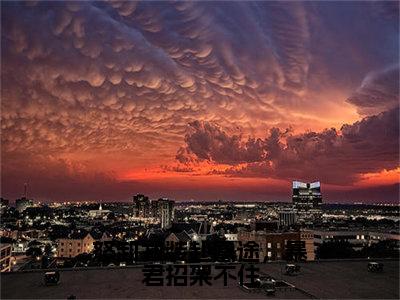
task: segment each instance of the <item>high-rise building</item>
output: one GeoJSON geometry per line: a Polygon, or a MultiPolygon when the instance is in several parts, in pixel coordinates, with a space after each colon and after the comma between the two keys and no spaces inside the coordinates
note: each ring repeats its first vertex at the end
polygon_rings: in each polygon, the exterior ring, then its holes
{"type": "Polygon", "coordinates": [[[158,206],[159,205],[158,200],[152,200],[150,204],[150,213],[151,217],[155,218],[159,218],[160,216],[160,212],[158,206]]]}
{"type": "Polygon", "coordinates": [[[304,209],[318,208],[322,203],[322,197],[320,187],[320,182],[305,183],[297,181],[293,181],[293,195],[292,197],[293,203],[296,208],[301,210],[304,209]]]}
{"type": "Polygon", "coordinates": [[[146,218],[150,216],[150,202],[148,197],[141,194],[138,194],[134,196],[133,195],[134,215],[136,217],[146,218]]]}
{"type": "Polygon", "coordinates": [[[279,224],[280,226],[289,227],[295,224],[296,222],[296,212],[293,210],[286,209],[284,210],[280,210],[279,213],[279,224]]]}
{"type": "Polygon", "coordinates": [[[172,226],[172,222],[174,218],[174,201],[170,200],[166,198],[159,198],[161,199],[151,201],[151,206],[152,210],[151,215],[154,217],[159,218],[161,226],[161,228],[166,229],[171,227],[172,226]]]}

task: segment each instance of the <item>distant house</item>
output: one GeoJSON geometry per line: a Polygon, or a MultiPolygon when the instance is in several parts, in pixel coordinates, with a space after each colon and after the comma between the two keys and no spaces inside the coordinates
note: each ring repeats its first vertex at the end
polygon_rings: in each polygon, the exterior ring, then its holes
{"type": "Polygon", "coordinates": [[[189,247],[189,244],[192,239],[190,235],[185,231],[183,231],[179,233],[172,233],[167,236],[165,240],[165,245],[168,247],[175,248],[176,245],[180,243],[189,247]]]}
{"type": "Polygon", "coordinates": [[[59,239],[57,241],[57,256],[61,258],[71,258],[83,253],[90,253],[93,249],[93,244],[95,240],[90,233],[84,232],[76,232],[72,234],[67,238],[59,239]]]}
{"type": "Polygon", "coordinates": [[[88,232],[84,230],[79,230],[69,235],[68,237],[57,239],[57,256],[61,258],[71,258],[83,253],[90,253],[94,247],[93,243],[96,241],[104,241],[111,240],[111,238],[105,231],[104,233],[98,232],[88,232]]]}
{"type": "Polygon", "coordinates": [[[142,247],[158,245],[160,245],[164,244],[165,240],[166,236],[167,238],[168,233],[161,229],[160,229],[153,228],[148,230],[144,236],[138,240],[140,245],[139,250],[141,246],[142,247]]]}
{"type": "Polygon", "coordinates": [[[214,227],[206,221],[202,221],[204,222],[181,223],[173,223],[172,227],[171,228],[171,232],[176,233],[186,232],[191,238],[192,240],[200,242],[206,240],[206,238],[214,233],[214,227]]]}
{"type": "Polygon", "coordinates": [[[170,229],[171,232],[181,232],[185,231],[189,234],[197,233],[197,235],[200,231],[202,223],[198,222],[194,222],[186,223],[176,222],[178,223],[173,223],[171,228],[170,229]]]}

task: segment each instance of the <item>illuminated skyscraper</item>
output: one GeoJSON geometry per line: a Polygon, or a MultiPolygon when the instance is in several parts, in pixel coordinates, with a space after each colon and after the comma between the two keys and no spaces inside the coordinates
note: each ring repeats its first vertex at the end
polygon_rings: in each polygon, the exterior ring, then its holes
{"type": "Polygon", "coordinates": [[[305,209],[318,208],[322,203],[322,198],[320,186],[320,182],[305,183],[297,181],[293,181],[293,194],[292,198],[295,208],[300,209],[305,209]]]}
{"type": "Polygon", "coordinates": [[[279,211],[279,225],[282,226],[288,227],[294,225],[296,222],[296,213],[294,210],[288,209],[283,210],[279,211]]]}
{"type": "Polygon", "coordinates": [[[141,194],[138,194],[134,196],[133,195],[134,215],[136,217],[146,218],[150,216],[150,202],[148,197],[141,194]]]}
{"type": "Polygon", "coordinates": [[[151,202],[152,214],[153,217],[159,218],[160,222],[161,228],[166,229],[172,226],[172,222],[174,218],[174,201],[170,200],[167,198],[161,198],[157,200],[154,200],[151,202]]]}

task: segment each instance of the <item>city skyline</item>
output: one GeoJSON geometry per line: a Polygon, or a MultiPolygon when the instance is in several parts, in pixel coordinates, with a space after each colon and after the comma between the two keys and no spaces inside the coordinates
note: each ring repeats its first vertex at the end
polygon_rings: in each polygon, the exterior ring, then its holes
{"type": "Polygon", "coordinates": [[[129,201],[133,194],[141,193],[154,198],[165,196],[175,200],[291,201],[291,181],[320,182],[324,202],[398,203],[399,181],[399,2],[297,2],[289,4],[273,2],[56,2],[10,2],[2,1],[1,197],[14,200],[23,194],[24,183],[28,183],[29,197],[39,201],[95,200],[100,201],[129,201]]]}

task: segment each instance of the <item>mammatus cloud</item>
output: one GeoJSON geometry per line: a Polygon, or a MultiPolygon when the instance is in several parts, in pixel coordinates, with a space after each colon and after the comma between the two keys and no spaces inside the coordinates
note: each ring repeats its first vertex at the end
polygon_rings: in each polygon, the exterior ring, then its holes
{"type": "MultiPolygon", "coordinates": [[[[330,47],[318,48],[321,38],[310,29],[320,25],[329,33],[334,24],[323,23],[325,11],[318,7],[296,3],[290,6],[272,2],[236,3],[201,3],[179,2],[175,3],[121,2],[58,2],[55,6],[40,2],[33,3],[3,2],[2,43],[2,112],[3,150],[10,151],[23,148],[30,151],[72,151],[76,150],[117,151],[121,149],[137,153],[142,143],[153,140],[155,144],[167,142],[171,145],[181,140],[187,124],[197,120],[215,122],[224,127],[240,126],[247,132],[259,132],[277,124],[312,124],[319,115],[326,97],[311,96],[308,91],[322,88],[322,82],[329,82],[330,88],[341,89],[342,83],[335,80],[343,70],[333,69],[325,58],[334,48],[330,47]],[[324,76],[317,82],[316,75],[324,76]],[[314,49],[320,49],[320,53],[313,53],[314,49]]],[[[360,36],[360,45],[336,37],[343,63],[353,67],[345,72],[356,82],[362,79],[370,68],[358,63],[354,56],[361,57],[378,33],[370,32],[370,37],[360,36]]],[[[392,27],[388,21],[380,25],[390,40],[392,27]]],[[[384,60],[378,51],[372,62],[384,60]]],[[[360,10],[371,13],[366,7],[360,6],[360,10]]]]}
{"type": "Polygon", "coordinates": [[[333,128],[318,132],[312,131],[300,134],[293,134],[287,129],[284,133],[278,128],[271,128],[268,136],[263,139],[256,139],[252,138],[244,139],[237,135],[229,135],[214,124],[197,122],[190,124],[190,129],[185,138],[187,146],[179,150],[177,158],[181,163],[188,165],[192,162],[194,158],[187,158],[183,153],[193,156],[201,161],[205,160],[217,164],[226,164],[232,166],[222,171],[215,171],[211,173],[237,177],[253,177],[287,179],[304,178],[309,180],[318,179],[326,183],[339,184],[350,184],[360,179],[361,174],[396,169],[399,165],[399,106],[374,116],[370,116],[350,125],[345,125],[338,131],[333,128]]]}
{"type": "MultiPolygon", "coordinates": [[[[364,4],[356,2],[352,5],[326,3],[230,2],[68,1],[47,2],[37,1],[20,2],[2,1],[1,53],[2,57],[1,116],[2,193],[8,197],[17,196],[24,181],[34,177],[45,182],[57,177],[52,169],[62,169],[76,185],[76,193],[86,190],[85,195],[100,199],[105,190],[87,189],[84,184],[110,186],[104,182],[115,181],[123,172],[140,173],[144,168],[161,166],[164,173],[184,172],[188,174],[197,168],[189,166],[202,160],[233,166],[232,172],[239,172],[238,168],[253,168],[253,173],[267,172],[266,176],[284,178],[297,172],[302,179],[309,170],[291,170],[289,164],[300,159],[300,153],[320,153],[312,148],[311,137],[304,133],[304,143],[293,140],[308,129],[316,135],[318,147],[325,141],[337,142],[354,151],[342,136],[344,131],[320,130],[346,123],[350,124],[365,116],[378,115],[395,107],[398,60],[398,30],[397,5],[389,2],[364,4]],[[67,169],[52,162],[61,160],[75,166],[85,166],[83,174],[75,168],[67,169]],[[191,124],[192,133],[186,139],[187,145],[175,153],[184,142],[187,124],[191,124]],[[175,154],[185,166],[173,164],[175,154]],[[279,163],[284,173],[276,173],[279,163]],[[73,181],[75,172],[81,180],[73,181]],[[264,133],[272,128],[270,134],[265,138],[264,133]],[[282,128],[294,128],[286,133],[282,128]],[[41,161],[43,165],[28,162],[41,161]]],[[[44,182],[40,187],[40,196],[47,195],[44,182]]],[[[65,184],[61,191],[71,191],[70,184],[65,184]]],[[[353,169],[355,175],[364,170],[358,166],[353,169]]],[[[119,187],[119,190],[129,195],[128,189],[119,187]]],[[[50,197],[57,199],[56,191],[50,197]]]]}

